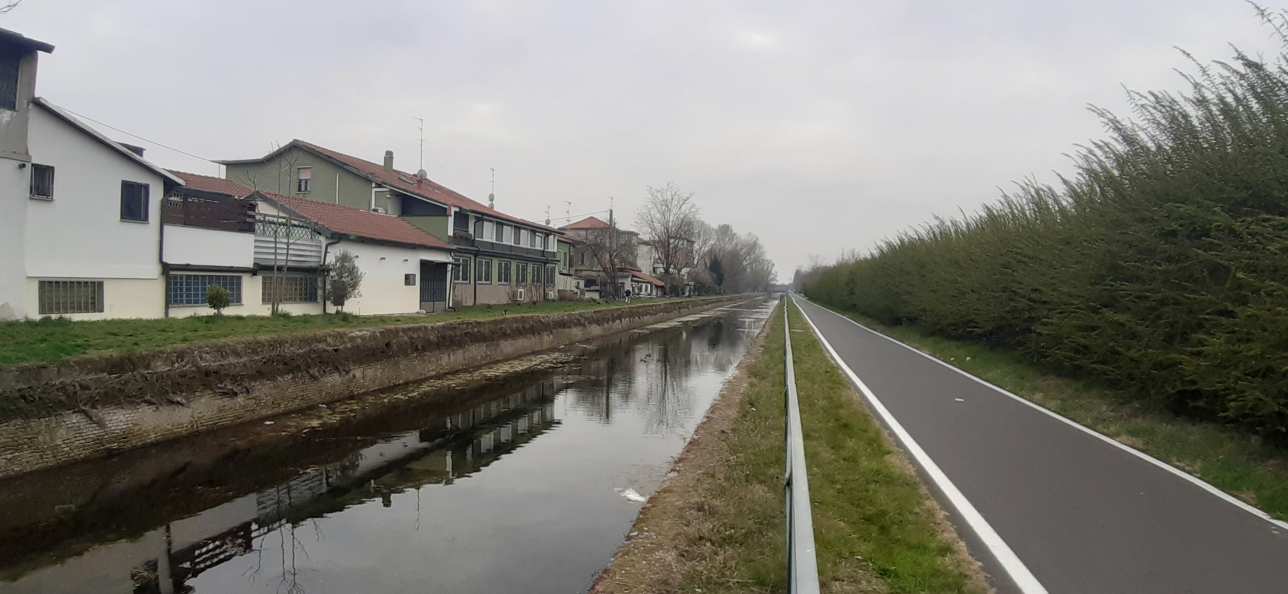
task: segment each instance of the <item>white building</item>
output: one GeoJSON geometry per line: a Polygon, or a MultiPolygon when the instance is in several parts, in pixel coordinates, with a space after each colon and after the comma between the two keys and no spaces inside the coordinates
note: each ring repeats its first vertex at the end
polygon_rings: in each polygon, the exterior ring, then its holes
{"type": "Polygon", "coordinates": [[[160,256],[161,235],[160,204],[163,197],[183,182],[124,145],[113,142],[53,104],[34,95],[37,53],[52,51],[52,46],[0,29],[0,172],[1,207],[0,223],[0,319],[33,318],[47,315],[83,319],[161,317],[165,308],[160,256]]]}
{"type": "Polygon", "coordinates": [[[217,285],[228,289],[232,303],[224,312],[230,315],[266,315],[271,313],[275,287],[280,311],[296,314],[317,314],[326,311],[323,261],[330,266],[341,252],[352,252],[363,277],[359,296],[345,304],[345,311],[358,314],[390,314],[440,311],[446,307],[451,258],[447,244],[399,218],[355,208],[254,191],[224,179],[174,171],[186,184],[167,204],[164,257],[168,281],[168,316],[210,315],[205,298],[206,286],[217,285]]]}

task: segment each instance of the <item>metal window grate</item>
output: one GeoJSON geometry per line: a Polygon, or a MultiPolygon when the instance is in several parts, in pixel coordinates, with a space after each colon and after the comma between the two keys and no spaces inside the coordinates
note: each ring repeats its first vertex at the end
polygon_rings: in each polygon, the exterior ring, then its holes
{"type": "Polygon", "coordinates": [[[206,295],[208,286],[219,286],[224,288],[229,292],[231,305],[242,305],[242,277],[237,275],[209,275],[187,274],[173,274],[169,276],[168,296],[169,304],[178,306],[197,305],[205,305],[207,301],[206,295]]]}
{"type": "Polygon", "coordinates": [[[404,286],[416,286],[416,274],[412,273],[404,274],[404,286]]]}
{"type": "Polygon", "coordinates": [[[272,303],[272,297],[276,287],[278,298],[278,303],[319,303],[319,281],[318,277],[310,275],[285,275],[281,276],[263,276],[261,290],[261,299],[264,304],[272,303]]]}
{"type": "Polygon", "coordinates": [[[82,313],[100,313],[104,311],[104,285],[102,281],[66,280],[43,280],[38,282],[38,311],[40,315],[52,315],[82,313]]]}

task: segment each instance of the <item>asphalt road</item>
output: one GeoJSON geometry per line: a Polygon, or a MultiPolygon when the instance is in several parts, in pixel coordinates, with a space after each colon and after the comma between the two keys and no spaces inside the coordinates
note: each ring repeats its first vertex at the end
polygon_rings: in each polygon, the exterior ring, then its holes
{"type": "Polygon", "coordinates": [[[984,564],[999,591],[1115,593],[1288,593],[1288,530],[1283,523],[1275,523],[1210,491],[1204,484],[1099,437],[818,306],[797,298],[796,302],[870,395],[902,429],[889,426],[913,455],[923,452],[937,472],[918,460],[977,559],[984,564]]]}

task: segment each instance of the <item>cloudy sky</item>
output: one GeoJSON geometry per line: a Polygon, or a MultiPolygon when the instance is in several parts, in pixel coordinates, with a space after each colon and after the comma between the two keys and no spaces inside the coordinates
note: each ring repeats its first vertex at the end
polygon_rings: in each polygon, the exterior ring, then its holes
{"type": "MultiPolygon", "coordinates": [[[[673,182],[694,193],[707,220],[761,236],[785,280],[796,266],[859,249],[934,215],[971,211],[1012,180],[1068,168],[1063,152],[1101,132],[1086,103],[1123,110],[1123,89],[1179,89],[1180,46],[1204,59],[1229,57],[1231,42],[1255,52],[1277,52],[1277,45],[1240,0],[925,1],[761,2],[740,1],[618,2],[455,1],[351,2],[24,0],[0,25],[57,45],[41,62],[37,93],[85,116],[209,159],[253,157],[296,137],[376,161],[391,148],[401,169],[417,169],[417,116],[425,119],[425,166],[432,178],[476,198],[486,199],[490,167],[497,170],[498,207],[535,220],[572,214],[607,209],[613,196],[618,216],[631,223],[647,186],[673,182]]],[[[216,175],[218,166],[146,143],[149,158],[169,167],[216,175]]]]}

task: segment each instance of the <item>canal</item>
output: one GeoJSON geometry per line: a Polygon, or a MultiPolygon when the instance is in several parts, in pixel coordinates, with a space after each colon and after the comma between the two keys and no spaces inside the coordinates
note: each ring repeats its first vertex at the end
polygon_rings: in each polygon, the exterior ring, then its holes
{"type": "Polygon", "coordinates": [[[774,302],[758,301],[722,309],[697,320],[634,333],[590,348],[557,368],[434,397],[382,414],[312,431],[311,412],[276,420],[267,425],[219,432],[3,482],[0,494],[0,592],[125,593],[207,593],[584,592],[626,536],[645,496],[652,495],[770,313],[774,302]]]}

